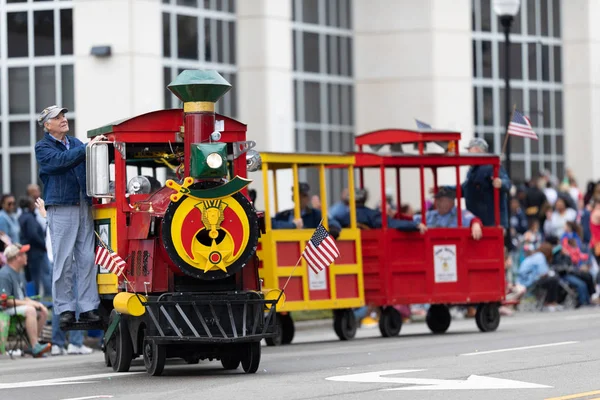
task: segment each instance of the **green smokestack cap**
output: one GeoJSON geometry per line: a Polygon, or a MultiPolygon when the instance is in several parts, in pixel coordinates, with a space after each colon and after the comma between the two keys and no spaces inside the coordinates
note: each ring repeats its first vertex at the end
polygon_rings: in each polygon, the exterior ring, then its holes
{"type": "Polygon", "coordinates": [[[231,89],[231,84],[224,79],[217,71],[211,70],[201,71],[203,70],[185,70],[179,74],[175,80],[168,85],[168,89],[177,97],[185,103],[190,102],[210,102],[215,103],[226,93],[231,89]]]}

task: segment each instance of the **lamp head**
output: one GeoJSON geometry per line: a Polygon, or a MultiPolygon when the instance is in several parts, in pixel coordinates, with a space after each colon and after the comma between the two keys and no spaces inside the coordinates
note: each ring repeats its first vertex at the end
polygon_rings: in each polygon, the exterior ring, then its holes
{"type": "Polygon", "coordinates": [[[492,4],[493,8],[495,14],[500,17],[507,16],[514,17],[518,12],[521,4],[521,0],[493,0],[492,4]]]}

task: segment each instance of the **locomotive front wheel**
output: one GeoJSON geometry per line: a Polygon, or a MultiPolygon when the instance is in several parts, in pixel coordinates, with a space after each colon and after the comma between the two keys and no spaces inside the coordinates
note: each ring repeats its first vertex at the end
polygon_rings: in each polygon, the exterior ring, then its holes
{"type": "Polygon", "coordinates": [[[146,339],[144,341],[143,355],[144,363],[147,373],[152,376],[157,376],[161,375],[164,369],[165,364],[166,360],[166,347],[163,345],[158,345],[153,341],[146,339]]]}
{"type": "Polygon", "coordinates": [[[295,333],[295,329],[294,322],[291,316],[288,312],[287,314],[281,314],[280,317],[281,317],[282,339],[281,343],[285,345],[291,343],[294,337],[295,333]]]}
{"type": "Polygon", "coordinates": [[[238,354],[234,354],[230,353],[221,358],[221,362],[224,369],[227,370],[234,370],[238,368],[241,362],[240,357],[238,354]]]}
{"type": "MultiPolygon", "coordinates": [[[[113,370],[117,372],[125,372],[129,371],[133,355],[133,345],[129,334],[129,330],[126,322],[121,318],[110,340],[106,343],[105,364],[112,366],[113,370]]],[[[116,314],[111,314],[111,319],[116,317],[116,314]]]]}
{"type": "Polygon", "coordinates": [[[255,373],[259,367],[261,356],[261,346],[260,342],[253,342],[245,345],[245,348],[242,354],[241,362],[243,370],[247,373],[255,373]]]}
{"type": "Polygon", "coordinates": [[[357,328],[357,324],[355,316],[352,309],[343,309],[341,310],[334,310],[334,330],[340,340],[349,340],[354,338],[356,334],[357,328]]]}
{"type": "Polygon", "coordinates": [[[383,337],[390,337],[397,336],[401,330],[402,324],[402,317],[398,311],[392,306],[387,306],[383,311],[380,318],[379,323],[379,328],[381,333],[383,337]]]}
{"type": "MultiPolygon", "coordinates": [[[[279,346],[282,344],[283,340],[283,322],[281,317],[282,317],[280,313],[276,313],[272,318],[274,318],[274,323],[278,332],[276,336],[272,337],[266,338],[265,339],[267,346],[279,346]]],[[[265,316],[265,324],[267,320],[265,316]]]]}
{"type": "Polygon", "coordinates": [[[445,333],[448,329],[451,323],[451,315],[449,309],[446,305],[440,304],[432,304],[429,309],[426,316],[426,322],[428,326],[432,333],[437,334],[445,333]]]}
{"type": "Polygon", "coordinates": [[[475,318],[477,326],[481,332],[489,332],[494,331],[498,328],[500,321],[500,317],[499,308],[498,304],[492,303],[486,303],[482,304],[478,304],[475,318]]]}

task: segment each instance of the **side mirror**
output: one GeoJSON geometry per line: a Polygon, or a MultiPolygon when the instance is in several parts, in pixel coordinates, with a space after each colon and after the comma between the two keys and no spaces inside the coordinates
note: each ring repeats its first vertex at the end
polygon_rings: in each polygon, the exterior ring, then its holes
{"type": "Polygon", "coordinates": [[[98,142],[86,147],[86,191],[88,196],[93,197],[113,197],[110,192],[110,180],[109,157],[109,152],[108,143],[104,142],[98,142]]]}

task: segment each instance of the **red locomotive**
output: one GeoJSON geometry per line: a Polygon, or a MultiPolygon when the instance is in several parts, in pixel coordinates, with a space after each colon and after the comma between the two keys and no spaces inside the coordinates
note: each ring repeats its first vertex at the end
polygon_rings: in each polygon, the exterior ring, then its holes
{"type": "Polygon", "coordinates": [[[89,137],[105,135],[108,140],[88,148],[87,160],[88,194],[94,198],[94,215],[98,244],[110,249],[124,261],[122,274],[109,272],[101,267],[98,276],[99,291],[105,315],[105,361],[116,371],[128,371],[133,358],[142,354],[147,372],[152,375],[161,375],[167,358],[182,358],[190,364],[203,359],[219,359],[225,369],[236,369],[241,364],[245,372],[254,373],[259,366],[261,353],[260,340],[275,336],[274,315],[277,301],[266,299],[259,280],[256,250],[264,219],[246,197],[248,184],[247,171],[260,167],[260,156],[252,149],[254,142],[246,141],[246,125],[215,113],[215,104],[232,86],[215,71],[185,70],[167,88],[183,102],[183,109],[160,110],[110,124],[88,132],[89,137]]]}

